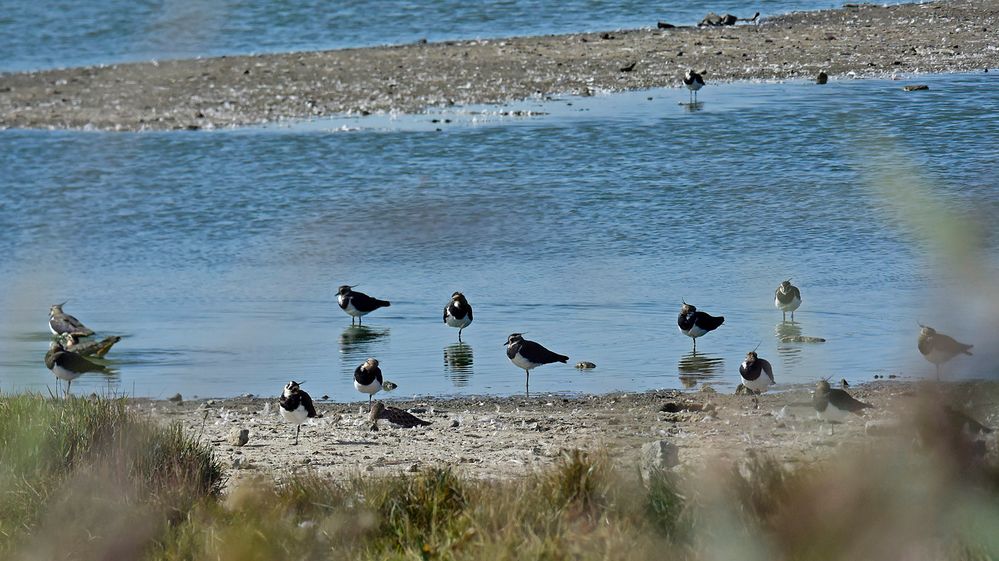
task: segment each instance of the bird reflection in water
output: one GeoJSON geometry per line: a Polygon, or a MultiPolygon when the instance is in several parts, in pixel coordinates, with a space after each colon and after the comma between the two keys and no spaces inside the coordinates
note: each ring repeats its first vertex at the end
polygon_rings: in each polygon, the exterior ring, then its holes
{"type": "Polygon", "coordinates": [[[341,354],[345,355],[351,361],[358,360],[362,361],[373,355],[379,354],[373,351],[373,347],[379,340],[388,336],[390,330],[387,328],[374,328],[366,326],[355,325],[346,327],[339,336],[339,345],[341,354]]]}
{"type": "Polygon", "coordinates": [[[713,379],[722,374],[724,370],[724,359],[703,353],[693,351],[682,356],[678,362],[679,378],[682,385],[686,388],[691,388],[695,386],[699,383],[713,379]]]}
{"type": "Polygon", "coordinates": [[[444,367],[447,374],[455,387],[462,387],[468,385],[472,374],[473,358],[473,350],[471,346],[466,343],[459,342],[448,345],[444,348],[444,367]]]}
{"type": "Polygon", "coordinates": [[[784,366],[799,364],[801,360],[802,347],[796,343],[802,336],[802,331],[800,323],[781,322],[776,324],[774,332],[778,342],[776,349],[778,354],[784,362],[784,366]]]}

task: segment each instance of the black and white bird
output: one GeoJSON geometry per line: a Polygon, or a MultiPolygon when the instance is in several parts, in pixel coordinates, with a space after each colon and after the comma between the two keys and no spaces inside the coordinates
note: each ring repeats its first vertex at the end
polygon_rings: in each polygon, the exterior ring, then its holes
{"type": "Polygon", "coordinates": [[[419,426],[425,426],[433,423],[419,418],[406,411],[395,407],[385,406],[383,402],[379,401],[374,403],[369,413],[369,419],[371,423],[371,430],[375,431],[379,430],[377,424],[379,420],[385,420],[394,425],[406,428],[411,428],[419,426]]]}
{"type": "Polygon", "coordinates": [[[772,365],[765,359],[759,358],[755,351],[751,351],[747,355],[744,361],[741,363],[739,371],[741,376],[743,385],[749,390],[755,394],[759,394],[767,391],[769,387],[775,384],[772,365]]]}
{"type": "Polygon", "coordinates": [[[852,415],[861,415],[864,409],[874,407],[850,396],[845,390],[832,388],[827,380],[820,380],[813,395],[813,406],[819,419],[828,422],[843,422],[852,415]]]}
{"type": "Polygon", "coordinates": [[[64,333],[57,338],[64,349],[83,356],[94,356],[99,358],[103,358],[117,342],[121,340],[122,336],[109,336],[99,341],[91,341],[81,342],[79,336],[74,334],[64,333]]]}
{"type": "Polygon", "coordinates": [[[932,328],[920,324],[921,329],[918,341],[918,348],[920,352],[927,360],[936,365],[937,380],[940,378],[940,366],[960,354],[973,355],[970,351],[974,346],[961,343],[949,336],[939,333],[932,328]]]}
{"type": "Polygon", "coordinates": [[[505,344],[507,348],[506,354],[513,364],[525,370],[527,375],[526,382],[526,391],[529,396],[529,384],[530,370],[542,365],[558,362],[567,363],[569,357],[553,352],[536,342],[524,339],[521,333],[512,333],[505,344]]]}
{"type": "Polygon", "coordinates": [[[70,334],[82,337],[87,337],[93,335],[94,331],[88,328],[73,316],[63,312],[62,307],[66,302],[50,306],[49,325],[49,329],[53,335],[70,334]]]}
{"type": "Polygon", "coordinates": [[[339,307],[352,317],[352,326],[354,323],[354,318],[357,318],[358,323],[361,324],[361,317],[379,308],[390,306],[390,302],[371,297],[363,293],[352,290],[353,286],[343,285],[338,288],[338,294],[337,298],[339,307]]]}
{"type": "Polygon", "coordinates": [[[365,362],[357,367],[354,372],[354,387],[360,392],[369,395],[369,409],[370,411],[373,395],[383,389],[383,376],[379,366],[379,361],[373,358],[368,358],[365,362]]]}
{"type": "Polygon", "coordinates": [[[716,329],[724,323],[725,317],[721,316],[716,317],[697,310],[695,306],[688,304],[684,302],[678,317],[678,326],[681,332],[694,340],[693,349],[696,350],[696,338],[716,329]]]}
{"type": "Polygon", "coordinates": [[[280,411],[282,418],[286,421],[296,425],[296,431],[295,440],[293,444],[297,446],[301,425],[309,418],[320,418],[323,416],[317,413],[310,395],[306,392],[300,389],[300,383],[293,381],[289,381],[286,385],[282,394],[279,399],[280,411]]]}
{"type": "Polygon", "coordinates": [[[702,88],[705,84],[704,80],[701,74],[697,73],[693,69],[689,69],[683,77],[683,82],[690,92],[691,98],[691,104],[696,104],[697,91],[702,88]]]}
{"type": "Polygon", "coordinates": [[[791,284],[790,278],[781,283],[775,292],[775,299],[774,301],[775,307],[782,311],[782,315],[783,321],[786,321],[786,316],[787,312],[791,312],[791,321],[794,322],[794,311],[800,307],[801,303],[801,294],[798,288],[791,284]]]}
{"type": "Polygon", "coordinates": [[[444,309],[443,316],[443,320],[446,325],[459,329],[458,340],[460,343],[462,330],[470,325],[473,320],[473,314],[472,309],[465,297],[461,292],[454,292],[451,297],[451,300],[444,309]]]}
{"type": "Polygon", "coordinates": [[[80,355],[67,350],[57,341],[53,341],[44,359],[45,365],[58,379],[67,381],[66,391],[68,395],[73,380],[88,372],[109,372],[108,368],[103,365],[94,363],[80,355]]]}

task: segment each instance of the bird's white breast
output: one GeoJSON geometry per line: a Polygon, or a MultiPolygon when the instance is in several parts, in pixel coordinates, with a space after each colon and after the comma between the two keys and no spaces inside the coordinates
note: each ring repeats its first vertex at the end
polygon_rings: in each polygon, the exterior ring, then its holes
{"type": "Polygon", "coordinates": [[[839,409],[831,403],[829,403],[824,411],[817,411],[818,418],[827,421],[838,422],[842,422],[849,418],[851,414],[849,411],[839,409]]]}
{"type": "Polygon", "coordinates": [[[306,409],[303,405],[299,405],[295,410],[291,411],[287,410],[282,407],[279,408],[282,418],[289,422],[296,424],[302,424],[308,417],[308,413],[306,409]]]}
{"type": "Polygon", "coordinates": [[[540,364],[532,362],[525,358],[518,352],[511,360],[515,365],[523,369],[528,370],[535,368],[540,364]]]}
{"type": "Polygon", "coordinates": [[[680,329],[682,333],[692,338],[696,338],[702,336],[708,332],[708,331],[701,328],[695,325],[688,330],[680,329]]]}
{"type": "Polygon", "coordinates": [[[64,380],[71,381],[79,377],[82,373],[72,371],[65,368],[57,364],[52,368],[53,374],[58,378],[64,380]]]}
{"type": "Polygon", "coordinates": [[[775,296],[775,306],[779,309],[784,312],[789,312],[794,311],[799,308],[801,303],[801,299],[797,297],[794,297],[791,302],[785,304],[779,301],[780,300],[775,296]]]}
{"type": "Polygon", "coordinates": [[[468,326],[471,322],[467,315],[463,318],[459,319],[448,313],[446,322],[448,326],[462,329],[468,326]]]}
{"type": "Polygon", "coordinates": [[[372,395],[376,393],[382,389],[382,385],[376,378],[371,384],[363,385],[355,380],[354,382],[354,386],[357,391],[367,394],[372,395]]]}

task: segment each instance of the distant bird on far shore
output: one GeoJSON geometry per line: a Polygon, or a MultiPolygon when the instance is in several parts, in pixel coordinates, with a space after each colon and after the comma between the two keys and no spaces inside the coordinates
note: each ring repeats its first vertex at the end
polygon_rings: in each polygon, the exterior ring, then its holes
{"type": "Polygon", "coordinates": [[[49,326],[50,330],[53,335],[70,334],[82,337],[87,337],[93,335],[94,331],[88,328],[74,316],[64,313],[62,309],[66,302],[50,306],[49,326]]]}
{"type": "Polygon", "coordinates": [[[402,409],[389,406],[385,406],[383,402],[379,401],[374,403],[369,413],[369,419],[371,423],[370,430],[375,431],[379,430],[377,424],[379,420],[385,420],[394,425],[406,428],[413,428],[419,426],[425,426],[433,423],[419,418],[402,409]]]}
{"type": "Polygon", "coordinates": [[[465,297],[461,292],[454,292],[448,305],[444,308],[443,321],[446,325],[459,329],[458,336],[458,341],[461,342],[461,334],[463,329],[469,326],[473,319],[473,314],[472,309],[465,297]]]}
{"type": "Polygon", "coordinates": [[[526,392],[529,397],[529,386],[530,370],[542,365],[558,362],[567,363],[569,357],[553,352],[536,342],[524,339],[521,333],[514,333],[509,336],[505,345],[507,349],[506,354],[513,364],[525,370],[526,374],[526,392]]]}
{"type": "Polygon", "coordinates": [[[67,350],[57,341],[53,341],[44,359],[46,367],[59,379],[67,381],[66,394],[70,392],[72,381],[88,372],[109,372],[106,366],[94,363],[82,356],[67,350]]]}
{"type": "Polygon", "coordinates": [[[820,380],[813,395],[813,406],[819,419],[828,422],[844,422],[851,414],[861,416],[863,409],[874,407],[852,397],[845,390],[832,388],[827,380],[820,380]]]}
{"type": "Polygon", "coordinates": [[[775,299],[774,301],[775,307],[782,311],[782,321],[786,321],[786,316],[787,312],[791,312],[791,321],[794,322],[794,311],[800,307],[802,300],[800,290],[791,283],[789,278],[781,283],[775,292],[775,299]]]}
{"type": "Polygon", "coordinates": [[[361,322],[361,317],[379,308],[390,306],[390,302],[371,297],[363,293],[352,290],[353,286],[343,285],[338,288],[338,294],[337,298],[339,307],[352,317],[352,324],[353,326],[355,317],[359,325],[361,322]]]}
{"type": "Polygon", "coordinates": [[[937,380],[940,380],[940,366],[960,354],[973,355],[970,351],[974,345],[962,344],[951,337],[940,333],[930,327],[920,324],[921,330],[918,339],[918,348],[920,352],[927,360],[936,365],[937,380]]]}
{"type": "Polygon", "coordinates": [[[286,385],[280,398],[279,397],[280,413],[283,419],[296,425],[296,432],[294,445],[298,444],[299,435],[301,426],[308,418],[320,418],[323,416],[317,413],[310,395],[306,392],[300,389],[300,383],[293,381],[289,381],[286,385]]]}
{"type": "Polygon", "coordinates": [[[820,71],[816,77],[816,84],[823,85],[827,84],[828,80],[828,76],[826,72],[820,71]]]}
{"type": "Polygon", "coordinates": [[[681,332],[693,339],[693,349],[696,350],[696,338],[716,329],[724,323],[724,317],[720,316],[716,317],[700,311],[694,306],[683,302],[678,318],[677,324],[681,332]]]}
{"type": "Polygon", "coordinates": [[[383,376],[379,366],[379,360],[372,358],[368,358],[365,362],[357,367],[354,372],[354,386],[356,390],[369,396],[369,409],[370,411],[373,395],[383,389],[383,376]]]}
{"type": "Polygon", "coordinates": [[[740,366],[739,371],[745,387],[752,392],[758,394],[765,392],[771,386],[775,384],[772,365],[766,360],[758,357],[756,351],[750,351],[740,366]]]}
{"type": "Polygon", "coordinates": [[[697,91],[705,85],[702,75],[696,72],[692,69],[688,69],[683,78],[683,82],[690,92],[690,104],[697,104],[697,91]]]}

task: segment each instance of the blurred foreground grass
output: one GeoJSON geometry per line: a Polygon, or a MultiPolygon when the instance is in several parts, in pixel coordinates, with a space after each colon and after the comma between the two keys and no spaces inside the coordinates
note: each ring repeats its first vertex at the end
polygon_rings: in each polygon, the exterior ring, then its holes
{"type": "Polygon", "coordinates": [[[603,455],[568,451],[552,469],[508,481],[477,481],[445,467],[399,476],[359,476],[339,482],[307,472],[290,477],[280,486],[265,478],[241,485],[226,496],[219,494],[224,474],[209,448],[174,427],[161,427],[129,412],[123,399],[48,400],[34,394],[0,398],[0,559],[297,560],[328,559],[750,559],[999,559],[999,478],[992,462],[963,456],[946,442],[916,450],[908,443],[849,453],[825,464],[792,467],[762,455],[704,466],[695,473],[655,472],[645,480],[603,455]]]}

